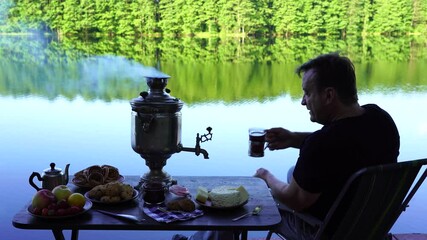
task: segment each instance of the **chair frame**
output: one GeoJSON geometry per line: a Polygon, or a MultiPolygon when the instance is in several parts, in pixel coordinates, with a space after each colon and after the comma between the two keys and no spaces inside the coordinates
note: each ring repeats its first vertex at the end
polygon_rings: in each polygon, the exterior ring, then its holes
{"type": "MultiPolygon", "coordinates": [[[[421,159],[388,164],[373,166],[361,169],[355,173],[349,178],[335,201],[331,207],[323,221],[316,218],[308,214],[296,212],[290,209],[278,201],[278,209],[290,212],[294,214],[299,218],[311,225],[318,228],[315,239],[344,239],[348,240],[353,239],[387,239],[390,230],[401,214],[407,208],[410,201],[420,187],[427,176],[427,170],[426,168],[415,183],[415,181],[422,167],[427,164],[427,158],[421,159]],[[340,224],[332,236],[325,237],[325,230],[334,217],[336,212],[341,207],[347,211],[340,220],[340,224]],[[346,207],[341,204],[346,199],[351,203],[346,207]],[[383,186],[386,191],[382,197],[380,192],[383,186]],[[385,210],[380,213],[379,210],[385,210]],[[351,193],[355,193],[354,197],[351,193]]],[[[277,230],[269,231],[266,239],[269,240],[274,233],[283,239],[287,239],[277,230]]]]}

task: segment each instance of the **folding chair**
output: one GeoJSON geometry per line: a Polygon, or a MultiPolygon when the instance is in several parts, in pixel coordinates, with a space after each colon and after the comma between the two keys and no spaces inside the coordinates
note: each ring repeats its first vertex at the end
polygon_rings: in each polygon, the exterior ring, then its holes
{"type": "MultiPolygon", "coordinates": [[[[318,228],[315,239],[352,240],[388,239],[390,230],[403,211],[409,206],[408,204],[427,176],[427,168],[413,185],[423,165],[427,165],[427,159],[421,159],[381,165],[364,168],[353,174],[346,183],[335,201],[323,221],[319,220],[308,214],[294,212],[282,204],[277,204],[282,211],[290,211],[307,223],[318,228]],[[332,233],[328,228],[330,223],[334,221],[339,223],[337,227],[332,233]],[[338,216],[337,212],[344,210],[344,215],[338,216]]],[[[287,239],[282,235],[278,229],[269,232],[266,239],[269,240],[274,233],[283,239],[287,239]]]]}

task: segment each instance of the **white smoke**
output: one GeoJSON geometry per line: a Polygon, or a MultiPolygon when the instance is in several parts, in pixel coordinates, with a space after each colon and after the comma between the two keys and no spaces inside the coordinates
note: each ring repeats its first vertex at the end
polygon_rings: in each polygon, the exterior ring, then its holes
{"type": "Polygon", "coordinates": [[[119,56],[96,56],[94,57],[87,58],[80,61],[81,77],[85,80],[93,82],[98,82],[107,79],[130,79],[135,81],[139,81],[143,80],[147,77],[169,78],[169,76],[165,74],[153,67],[148,67],[141,64],[135,61],[119,56]]]}

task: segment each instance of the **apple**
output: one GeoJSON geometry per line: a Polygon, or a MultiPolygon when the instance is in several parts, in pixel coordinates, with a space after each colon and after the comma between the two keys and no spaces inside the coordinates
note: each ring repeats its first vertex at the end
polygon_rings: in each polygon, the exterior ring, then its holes
{"type": "Polygon", "coordinates": [[[55,187],[54,187],[52,191],[57,200],[58,201],[65,200],[69,199],[68,198],[72,193],[72,191],[65,185],[59,185],[55,187]]]}
{"type": "Polygon", "coordinates": [[[46,208],[52,203],[56,202],[56,198],[55,196],[50,190],[46,189],[42,189],[38,191],[37,192],[33,197],[32,201],[32,205],[33,209],[37,208],[38,209],[42,209],[46,208]]]}
{"type": "Polygon", "coordinates": [[[79,193],[74,193],[70,195],[67,202],[71,207],[76,206],[80,208],[83,208],[86,202],[86,199],[83,194],[79,193]]]}

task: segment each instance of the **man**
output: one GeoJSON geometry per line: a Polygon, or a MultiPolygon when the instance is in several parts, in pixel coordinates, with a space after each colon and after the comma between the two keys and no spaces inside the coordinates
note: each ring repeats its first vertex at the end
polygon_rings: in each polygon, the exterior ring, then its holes
{"type": "MultiPolygon", "coordinates": [[[[299,66],[295,72],[300,76],[303,72],[302,83],[303,95],[301,104],[309,110],[310,120],[323,125],[321,129],[312,133],[300,132],[294,132],[281,128],[272,128],[266,131],[266,140],[271,151],[291,147],[300,149],[299,157],[288,184],[280,180],[263,167],[256,171],[255,176],[264,180],[269,186],[274,197],[295,211],[308,213],[318,218],[323,219],[346,181],[351,175],[361,168],[374,165],[397,162],[400,144],[398,131],[390,115],[375,104],[360,106],[358,101],[355,72],[354,66],[348,58],[334,53],[319,56],[299,66]]],[[[282,232],[287,233],[286,239],[311,239],[316,229],[300,221],[291,213],[283,212],[282,232]]]]}
{"type": "MultiPolygon", "coordinates": [[[[266,131],[266,139],[270,150],[285,149],[289,147],[300,148],[300,154],[288,184],[278,179],[266,169],[261,168],[256,171],[255,176],[264,180],[270,188],[273,196],[293,210],[310,214],[322,220],[349,176],[361,168],[374,165],[397,162],[400,144],[398,131],[390,115],[375,104],[360,106],[358,102],[355,71],[354,66],[348,58],[334,53],[319,56],[301,65],[296,71],[300,77],[303,72],[302,87],[304,93],[301,104],[309,110],[310,120],[323,125],[321,129],[312,133],[294,132],[281,128],[273,128],[266,131]]],[[[316,229],[296,218],[292,213],[282,212],[281,232],[286,234],[286,240],[301,239],[313,239],[316,229]]],[[[188,238],[192,240],[207,239],[231,239],[231,232],[205,232],[201,231],[188,238]]],[[[188,239],[179,234],[172,239],[188,239]]],[[[328,229],[333,232],[333,227],[328,229]]]]}

